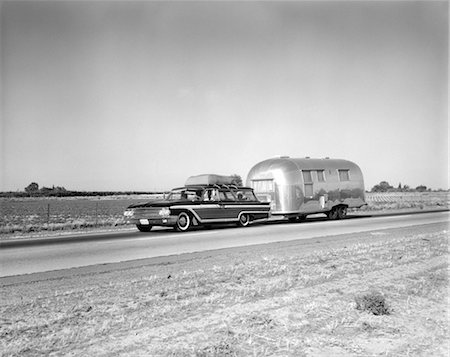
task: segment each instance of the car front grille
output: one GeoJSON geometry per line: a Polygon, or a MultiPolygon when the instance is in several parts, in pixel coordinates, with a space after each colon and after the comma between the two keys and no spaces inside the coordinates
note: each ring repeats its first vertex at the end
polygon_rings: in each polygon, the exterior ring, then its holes
{"type": "Polygon", "coordinates": [[[159,211],[162,209],[158,207],[141,207],[139,208],[135,208],[134,211],[134,217],[137,218],[160,218],[159,211]]]}

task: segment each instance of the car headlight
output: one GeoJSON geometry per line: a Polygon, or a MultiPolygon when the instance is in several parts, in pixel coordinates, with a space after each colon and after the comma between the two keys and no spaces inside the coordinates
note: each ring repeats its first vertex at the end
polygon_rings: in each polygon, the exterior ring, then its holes
{"type": "Polygon", "coordinates": [[[124,216],[127,217],[132,217],[134,213],[134,210],[128,209],[124,211],[124,216]]]}
{"type": "Polygon", "coordinates": [[[170,216],[170,209],[166,207],[162,208],[159,212],[159,215],[163,217],[167,217],[170,216]]]}

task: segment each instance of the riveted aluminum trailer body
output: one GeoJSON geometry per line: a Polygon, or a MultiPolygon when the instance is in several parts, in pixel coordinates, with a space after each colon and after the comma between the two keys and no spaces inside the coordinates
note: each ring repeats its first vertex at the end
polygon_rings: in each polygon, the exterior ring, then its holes
{"type": "Polygon", "coordinates": [[[262,201],[271,202],[271,215],[281,215],[291,218],[302,218],[309,214],[320,213],[327,213],[331,219],[341,218],[345,216],[347,208],[358,208],[366,204],[363,176],[359,167],[351,161],[339,159],[322,159],[300,158],[280,157],[266,160],[256,164],[248,173],[246,185],[253,188],[258,198],[262,201]]]}

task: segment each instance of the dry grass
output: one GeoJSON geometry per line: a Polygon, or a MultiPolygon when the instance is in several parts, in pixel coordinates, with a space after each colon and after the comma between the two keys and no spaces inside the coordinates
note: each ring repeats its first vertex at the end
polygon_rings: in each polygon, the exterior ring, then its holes
{"type": "Polygon", "coordinates": [[[346,241],[329,248],[324,244],[308,251],[304,250],[300,242],[281,245],[208,253],[176,263],[146,266],[112,272],[6,286],[2,287],[0,345],[4,356],[64,354],[80,355],[214,356],[361,356],[446,355],[449,338],[447,323],[448,305],[448,232],[443,224],[411,229],[385,231],[385,235],[362,233],[358,241],[346,241]],[[390,314],[366,312],[369,300],[385,307],[390,314]]]}

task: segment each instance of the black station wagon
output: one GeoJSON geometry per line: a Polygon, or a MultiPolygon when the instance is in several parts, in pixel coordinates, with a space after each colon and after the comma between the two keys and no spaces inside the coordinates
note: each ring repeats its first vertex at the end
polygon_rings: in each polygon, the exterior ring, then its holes
{"type": "Polygon", "coordinates": [[[186,182],[203,182],[207,184],[188,184],[184,187],[173,189],[165,199],[150,201],[145,203],[130,205],[124,212],[127,223],[135,224],[140,232],[149,232],[153,226],[162,226],[173,227],[178,231],[185,232],[193,226],[209,225],[217,223],[235,223],[243,227],[247,226],[251,223],[266,220],[270,217],[270,208],[269,203],[258,201],[252,188],[223,184],[224,180],[214,179],[218,175],[199,175],[186,182]]]}

